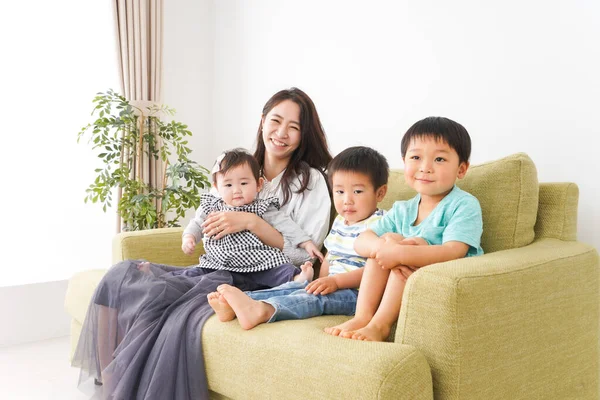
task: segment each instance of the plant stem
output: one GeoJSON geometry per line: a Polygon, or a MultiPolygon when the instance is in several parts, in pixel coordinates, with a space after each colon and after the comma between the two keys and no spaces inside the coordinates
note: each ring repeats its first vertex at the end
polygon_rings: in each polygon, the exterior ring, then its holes
{"type": "Polygon", "coordinates": [[[164,213],[162,209],[162,203],[164,198],[165,192],[165,188],[167,184],[167,168],[169,164],[168,158],[164,163],[163,173],[162,178],[161,195],[158,200],[157,208],[157,212],[159,216],[158,221],[159,228],[164,227],[164,223],[165,217],[164,213]]]}
{"type": "Polygon", "coordinates": [[[137,159],[136,178],[141,181],[142,179],[142,164],[143,146],[144,124],[145,115],[142,112],[140,118],[139,136],[138,149],[137,159]]]}

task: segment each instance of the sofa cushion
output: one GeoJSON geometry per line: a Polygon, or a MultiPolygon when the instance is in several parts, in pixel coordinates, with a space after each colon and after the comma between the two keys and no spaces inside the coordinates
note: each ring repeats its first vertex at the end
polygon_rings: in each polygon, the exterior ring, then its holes
{"type": "MultiPolygon", "coordinates": [[[[482,246],[485,252],[490,252],[521,247],[531,243],[534,238],[534,228],[537,213],[539,188],[536,169],[534,163],[526,153],[518,153],[513,155],[497,160],[470,167],[464,179],[458,181],[457,186],[477,197],[481,205],[483,217],[483,223],[482,246]]],[[[392,170],[390,174],[388,192],[380,207],[388,210],[395,200],[407,200],[417,194],[405,183],[403,170],[392,170]]]]}
{"type": "Polygon", "coordinates": [[[395,343],[365,342],[338,338],[322,332],[325,327],[339,324],[351,318],[346,316],[325,316],[300,320],[263,324],[247,331],[242,329],[237,320],[223,323],[213,316],[207,320],[202,332],[202,346],[209,389],[225,398],[242,399],[433,399],[433,394],[430,368],[422,353],[411,346],[395,343]]]}

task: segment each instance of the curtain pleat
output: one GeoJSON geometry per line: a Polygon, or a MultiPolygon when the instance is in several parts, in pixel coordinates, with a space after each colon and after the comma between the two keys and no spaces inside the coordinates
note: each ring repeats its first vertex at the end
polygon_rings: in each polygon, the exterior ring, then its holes
{"type": "MultiPolygon", "coordinates": [[[[113,0],[121,92],[128,101],[145,111],[148,106],[161,104],[163,25],[163,0],[113,0]]],[[[139,167],[143,181],[155,188],[160,186],[163,178],[163,161],[150,159],[144,155],[138,163],[134,165],[134,177],[139,167]]],[[[117,232],[121,232],[121,220],[117,215],[117,232]]],[[[121,198],[121,188],[117,199],[121,198]]]]}

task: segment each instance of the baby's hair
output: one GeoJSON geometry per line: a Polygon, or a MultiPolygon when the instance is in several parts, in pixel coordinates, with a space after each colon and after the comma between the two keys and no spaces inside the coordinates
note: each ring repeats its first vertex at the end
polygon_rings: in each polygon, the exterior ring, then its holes
{"type": "Polygon", "coordinates": [[[460,163],[469,161],[471,150],[471,139],[466,129],[460,124],[454,121],[444,117],[428,117],[417,122],[410,127],[402,138],[401,145],[401,157],[405,157],[410,142],[416,138],[430,137],[438,141],[443,141],[458,154],[460,163]]]}
{"type": "Polygon", "coordinates": [[[256,159],[243,148],[235,148],[224,152],[217,160],[213,169],[213,181],[216,181],[216,176],[218,172],[224,174],[231,169],[245,164],[249,166],[257,182],[260,177],[260,166],[256,159]]]}
{"type": "Polygon", "coordinates": [[[342,171],[360,173],[368,176],[374,188],[377,189],[386,184],[387,184],[389,175],[389,166],[385,157],[374,149],[363,146],[356,146],[347,148],[334,157],[329,164],[327,172],[331,186],[333,186],[333,177],[336,172],[342,171]]]}

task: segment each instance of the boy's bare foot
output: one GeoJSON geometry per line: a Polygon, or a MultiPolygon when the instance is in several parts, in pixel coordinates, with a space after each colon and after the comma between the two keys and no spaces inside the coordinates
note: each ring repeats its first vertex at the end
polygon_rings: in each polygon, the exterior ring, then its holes
{"type": "Polygon", "coordinates": [[[215,312],[218,318],[221,322],[225,322],[230,321],[236,318],[235,313],[224,297],[220,293],[216,292],[212,292],[207,295],[208,302],[215,312]]]}
{"type": "Polygon", "coordinates": [[[366,326],[370,321],[367,319],[360,319],[355,317],[341,324],[332,327],[328,327],[324,328],[325,332],[333,336],[343,336],[343,332],[355,331],[366,326]]]}
{"type": "Polygon", "coordinates": [[[358,329],[354,331],[347,331],[343,332],[340,336],[356,340],[371,341],[375,341],[382,342],[386,340],[390,333],[390,329],[386,327],[380,326],[376,326],[375,324],[369,323],[368,325],[362,328],[358,329]]]}
{"type": "Polygon", "coordinates": [[[227,284],[223,284],[217,287],[217,291],[222,295],[233,310],[238,319],[241,327],[246,330],[252,329],[254,327],[269,320],[275,311],[274,307],[269,304],[259,301],[254,300],[249,297],[239,289],[233,286],[227,284]]]}
{"type": "Polygon", "coordinates": [[[301,273],[295,276],[293,280],[296,282],[302,282],[306,281],[311,282],[313,279],[314,275],[314,271],[312,262],[308,261],[307,261],[300,267],[301,269],[301,273]]]}

